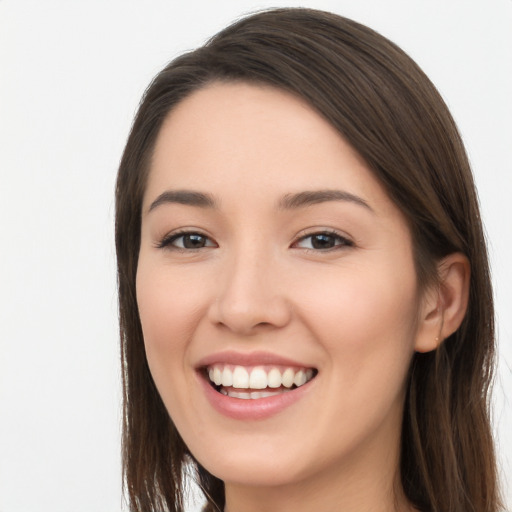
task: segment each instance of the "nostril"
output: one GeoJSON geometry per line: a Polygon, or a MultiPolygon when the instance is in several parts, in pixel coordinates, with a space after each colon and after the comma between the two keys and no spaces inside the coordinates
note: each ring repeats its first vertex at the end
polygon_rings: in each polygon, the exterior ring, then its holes
{"type": "Polygon", "coordinates": [[[235,265],[235,268],[231,269],[230,277],[226,287],[221,287],[221,293],[215,297],[211,303],[208,315],[209,320],[218,327],[246,336],[265,330],[278,328],[287,325],[291,318],[289,303],[286,299],[284,291],[280,287],[269,284],[265,278],[252,275],[247,269],[247,265],[235,265]]]}

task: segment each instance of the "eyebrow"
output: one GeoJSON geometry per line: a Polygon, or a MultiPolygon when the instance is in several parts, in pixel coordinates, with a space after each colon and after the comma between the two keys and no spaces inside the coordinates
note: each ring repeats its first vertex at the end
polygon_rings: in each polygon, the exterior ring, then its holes
{"type": "Polygon", "coordinates": [[[148,210],[148,213],[161,205],[170,203],[187,205],[204,208],[216,208],[217,204],[214,198],[209,194],[187,190],[176,190],[174,191],[166,191],[159,195],[151,204],[148,210]]]}
{"type": "MultiPolygon", "coordinates": [[[[333,201],[344,201],[353,203],[374,212],[370,205],[362,198],[346,191],[328,189],[324,190],[304,191],[293,194],[287,194],[282,197],[278,203],[278,208],[287,210],[307,207],[316,204],[333,201]]],[[[148,210],[148,213],[163,204],[180,204],[204,208],[218,208],[217,202],[213,196],[209,194],[190,190],[170,190],[162,193],[152,202],[148,210]]]]}
{"type": "Polygon", "coordinates": [[[310,206],[316,204],[333,201],[347,201],[363,207],[374,213],[374,211],[371,207],[365,200],[358,196],[348,192],[340,190],[333,190],[329,189],[325,190],[305,191],[294,194],[286,194],[279,202],[278,206],[282,209],[295,209],[310,206]]]}

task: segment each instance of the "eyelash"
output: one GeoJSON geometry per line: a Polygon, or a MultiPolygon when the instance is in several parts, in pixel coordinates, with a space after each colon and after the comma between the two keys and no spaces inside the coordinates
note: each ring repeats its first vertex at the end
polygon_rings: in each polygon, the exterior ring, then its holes
{"type": "Polygon", "coordinates": [[[198,231],[188,230],[183,230],[165,236],[156,246],[157,248],[161,249],[165,248],[173,250],[184,251],[193,251],[201,249],[208,247],[212,247],[215,245],[207,245],[203,247],[195,248],[178,247],[172,244],[181,238],[185,238],[187,236],[195,236],[200,237],[206,240],[210,240],[210,238],[202,233],[198,231]]]}
{"type": "Polygon", "coordinates": [[[354,243],[348,238],[333,230],[325,230],[316,232],[309,233],[300,237],[291,247],[297,247],[299,243],[304,241],[308,239],[313,239],[313,237],[327,237],[335,239],[335,245],[331,247],[321,249],[312,247],[303,247],[303,249],[308,251],[315,252],[325,252],[337,250],[348,247],[353,247],[354,243]]]}
{"type": "MultiPolygon", "coordinates": [[[[157,248],[161,249],[165,248],[180,251],[196,251],[202,249],[217,246],[207,235],[197,231],[189,231],[185,230],[166,235],[161,241],[156,244],[157,248]],[[180,247],[172,245],[178,240],[187,236],[191,237],[194,236],[200,237],[208,243],[209,240],[212,244],[194,248],[180,247]]],[[[299,244],[307,239],[311,239],[314,237],[328,237],[335,240],[335,245],[327,248],[304,247],[301,248],[309,252],[327,252],[348,247],[353,247],[354,243],[346,237],[335,231],[331,230],[325,230],[307,234],[300,237],[292,244],[291,248],[300,248],[299,244]]]]}

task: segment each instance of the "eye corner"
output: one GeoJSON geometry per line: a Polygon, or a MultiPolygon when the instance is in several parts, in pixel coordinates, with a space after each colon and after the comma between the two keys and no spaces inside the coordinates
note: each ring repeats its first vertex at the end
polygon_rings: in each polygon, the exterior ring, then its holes
{"type": "Polygon", "coordinates": [[[185,252],[192,252],[204,249],[216,248],[218,246],[212,238],[206,234],[198,230],[192,229],[185,229],[187,230],[174,231],[167,234],[158,240],[154,244],[157,249],[164,249],[185,252]]]}
{"type": "Polygon", "coordinates": [[[302,249],[315,252],[325,252],[349,248],[355,246],[354,241],[346,235],[331,229],[321,229],[299,235],[292,245],[292,248],[302,249]]]}

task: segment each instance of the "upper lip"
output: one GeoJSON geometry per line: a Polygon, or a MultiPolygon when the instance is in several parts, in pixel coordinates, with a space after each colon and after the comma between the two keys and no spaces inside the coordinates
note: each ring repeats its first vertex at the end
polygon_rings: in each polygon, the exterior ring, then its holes
{"type": "Polygon", "coordinates": [[[196,366],[198,369],[208,367],[217,364],[227,364],[243,366],[258,366],[269,365],[284,366],[302,368],[314,368],[310,364],[306,364],[277,354],[261,351],[249,352],[223,351],[206,356],[199,361],[196,366]]]}

